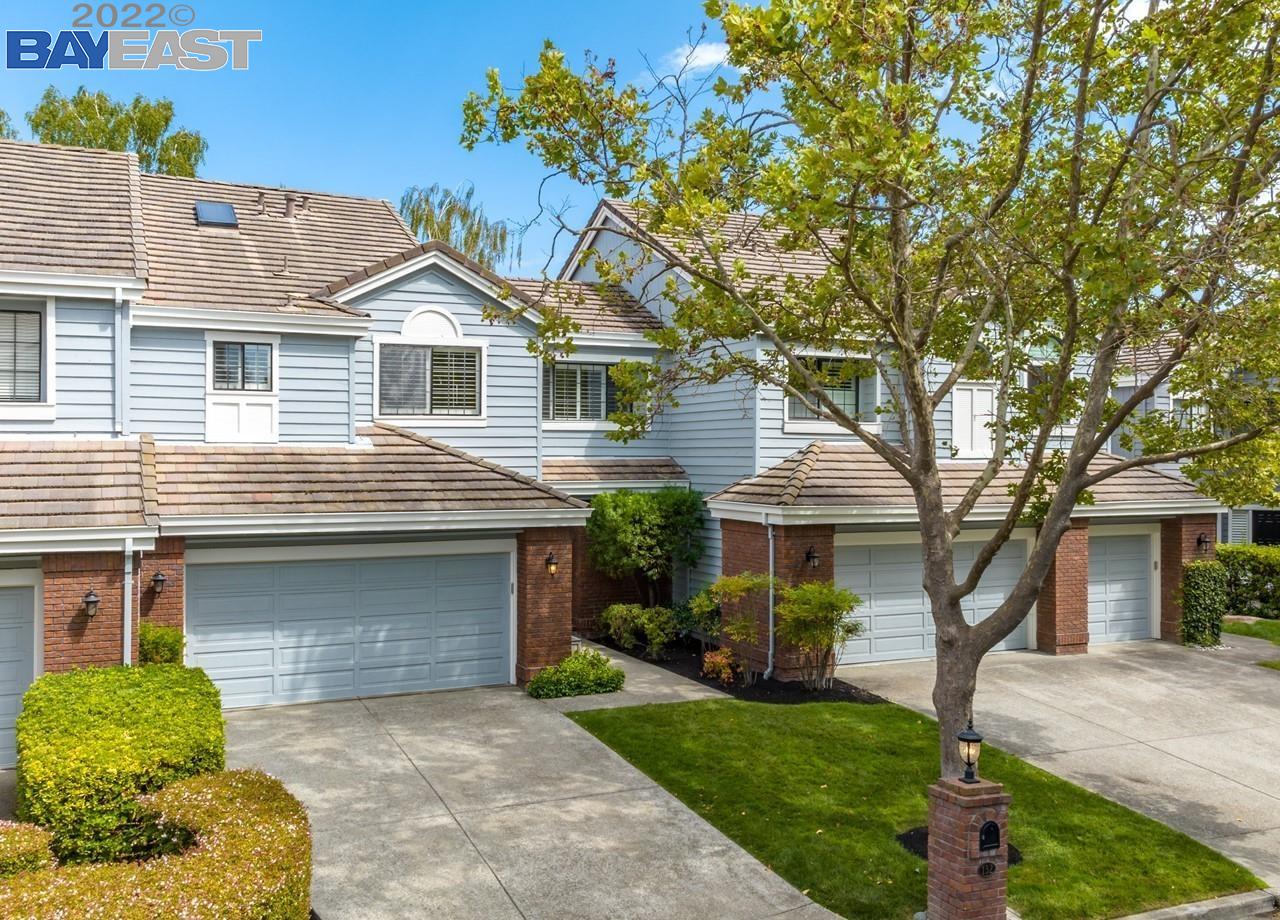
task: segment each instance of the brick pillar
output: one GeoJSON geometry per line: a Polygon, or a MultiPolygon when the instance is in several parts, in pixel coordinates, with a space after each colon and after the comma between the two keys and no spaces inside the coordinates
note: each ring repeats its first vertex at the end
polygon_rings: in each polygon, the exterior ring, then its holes
{"type": "Polygon", "coordinates": [[[139,591],[139,612],[143,621],[182,629],[184,625],[185,540],[181,537],[162,537],[157,540],[153,551],[140,554],[141,558],[135,574],[139,591]],[[150,581],[157,572],[163,573],[166,578],[163,591],[157,596],[150,581]]]}
{"type": "MultiPolygon", "coordinates": [[[[49,672],[65,671],[77,666],[121,664],[123,660],[123,625],[122,621],[123,553],[64,553],[45,555],[42,560],[43,580],[44,669],[49,672]],[[100,597],[97,614],[91,618],[84,611],[83,597],[91,588],[100,597]]],[[[136,624],[137,610],[134,606],[134,658],[136,662],[136,624]]]]}
{"type": "Polygon", "coordinates": [[[942,779],[929,787],[927,907],[928,920],[1005,920],[1008,859],[1008,811],[1010,796],[1004,793],[1002,785],[984,780],[970,785],[955,779],[942,779]],[[980,831],[987,822],[994,822],[999,832],[998,847],[984,851],[980,846],[980,831]]]}
{"type": "Polygon", "coordinates": [[[538,528],[522,531],[517,538],[516,600],[517,604],[517,644],[516,677],[523,684],[545,667],[557,663],[570,653],[571,645],[574,572],[574,536],[569,528],[538,528]],[[546,558],[550,552],[556,555],[558,567],[554,576],[547,571],[546,558]]]}
{"type": "Polygon", "coordinates": [[[1197,559],[1214,559],[1216,554],[1217,519],[1213,514],[1172,518],[1161,521],[1160,544],[1160,585],[1161,621],[1160,638],[1181,643],[1181,625],[1182,611],[1180,590],[1185,563],[1197,559]],[[1201,533],[1208,535],[1209,544],[1201,550],[1196,544],[1201,533]]]}
{"type": "Polygon", "coordinates": [[[590,563],[585,527],[572,528],[574,565],[573,586],[573,608],[572,621],[573,631],[582,635],[593,636],[599,632],[598,615],[607,607],[616,603],[645,603],[636,579],[611,579],[600,572],[590,563]]]}
{"type": "MultiPolygon", "coordinates": [[[[830,525],[797,525],[774,527],[774,574],[778,581],[793,584],[809,581],[830,580],[834,578],[834,527],[830,525]],[[811,567],[805,557],[812,546],[818,558],[818,567],[811,567]]],[[[725,519],[720,521],[722,540],[722,573],[728,575],[750,572],[767,574],[770,568],[768,530],[766,525],[725,519]]],[[[768,599],[764,595],[747,599],[725,612],[727,616],[754,615],[757,625],[756,641],[749,646],[737,647],[737,651],[748,659],[753,670],[764,672],[768,661],[768,599]]],[[[795,651],[780,645],[775,648],[775,678],[782,680],[799,679],[795,651]]]]}
{"type": "Polygon", "coordinates": [[[1036,637],[1038,650],[1055,654],[1087,653],[1089,638],[1088,615],[1088,520],[1073,519],[1061,539],[1049,571],[1043,582],[1036,608],[1036,637]]]}

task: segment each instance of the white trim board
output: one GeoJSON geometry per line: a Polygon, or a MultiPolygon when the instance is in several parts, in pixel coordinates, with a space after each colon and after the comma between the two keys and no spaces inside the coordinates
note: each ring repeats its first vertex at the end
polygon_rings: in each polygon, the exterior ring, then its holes
{"type": "Polygon", "coordinates": [[[298,544],[275,546],[189,548],[186,552],[186,564],[191,565],[335,560],[499,553],[515,552],[516,541],[509,538],[493,539],[425,541],[418,542],[321,544],[307,545],[298,544]]]}
{"type": "MultiPolygon", "coordinates": [[[[903,525],[918,524],[918,511],[913,505],[877,506],[785,506],[710,499],[706,503],[713,519],[725,519],[767,524],[880,524],[903,525]]],[[[1171,517],[1192,514],[1216,514],[1226,509],[1211,499],[1199,498],[1174,501],[1153,502],[1147,501],[1113,502],[1076,506],[1071,516],[1092,519],[1147,517],[1171,517]]],[[[1008,507],[987,505],[975,507],[965,520],[975,523],[987,523],[1002,520],[1008,507]]]]}
{"type": "Polygon", "coordinates": [[[161,519],[161,532],[167,535],[199,536],[228,535],[275,535],[333,533],[383,533],[398,529],[414,531],[456,531],[488,529],[522,530],[536,526],[580,526],[591,513],[589,508],[439,512],[389,512],[367,513],[175,516],[161,519]]]}
{"type": "Polygon", "coordinates": [[[70,273],[27,271],[0,271],[0,294],[113,300],[117,302],[127,299],[131,300],[142,295],[145,289],[145,281],[137,277],[70,273]]]}
{"type": "Polygon", "coordinates": [[[336,314],[286,314],[258,311],[223,310],[134,304],[131,308],[129,325],[146,327],[212,329],[217,330],[285,334],[331,335],[361,338],[368,334],[373,322],[372,318],[336,314]]]}
{"type": "Polygon", "coordinates": [[[157,527],[133,527],[33,529],[6,531],[0,531],[0,555],[24,555],[51,552],[68,552],[123,551],[126,540],[132,539],[134,549],[151,550],[158,535],[157,527]]]}

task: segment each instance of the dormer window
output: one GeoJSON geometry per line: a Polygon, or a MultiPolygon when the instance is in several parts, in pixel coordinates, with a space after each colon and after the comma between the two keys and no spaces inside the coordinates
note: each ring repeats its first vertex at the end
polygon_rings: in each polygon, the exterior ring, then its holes
{"type": "Polygon", "coordinates": [[[278,439],[279,393],[278,384],[279,337],[235,332],[207,332],[206,337],[206,373],[205,438],[207,442],[230,443],[275,443],[278,439]]]}

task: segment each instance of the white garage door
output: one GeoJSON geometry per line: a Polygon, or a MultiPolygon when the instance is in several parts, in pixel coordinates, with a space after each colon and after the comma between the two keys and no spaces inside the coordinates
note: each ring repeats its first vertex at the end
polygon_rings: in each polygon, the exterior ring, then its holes
{"type": "Polygon", "coordinates": [[[1091,536],[1089,541],[1088,579],[1089,587],[1089,631],[1091,643],[1096,643],[1150,638],[1152,601],[1151,588],[1151,538],[1147,535],[1121,536],[1091,536]]]}
{"type": "MultiPolygon", "coordinates": [[[[859,595],[863,602],[856,615],[864,627],[861,635],[848,643],[840,663],[853,663],[927,657],[934,655],[934,626],[927,596],[922,587],[921,546],[914,543],[871,546],[838,546],[836,550],[836,581],[859,595]]],[[[1009,593],[1025,565],[1027,549],[1026,540],[1011,540],[1004,546],[988,568],[975,591],[961,603],[968,622],[974,623],[990,615],[1009,593]]],[[[955,544],[955,563],[958,577],[969,571],[982,542],[967,541],[955,544]]],[[[996,648],[1000,650],[1027,648],[1027,627],[1024,621],[996,648]]]]}
{"type": "Polygon", "coordinates": [[[505,554],[469,555],[257,564],[207,564],[190,566],[186,574],[188,663],[203,668],[221,689],[225,707],[236,707],[506,683],[510,681],[510,621],[509,557],[505,554]]]}
{"type": "Polygon", "coordinates": [[[22,697],[34,678],[35,627],[34,622],[34,589],[27,587],[0,587],[0,767],[13,767],[16,761],[15,722],[21,709],[22,697]]]}

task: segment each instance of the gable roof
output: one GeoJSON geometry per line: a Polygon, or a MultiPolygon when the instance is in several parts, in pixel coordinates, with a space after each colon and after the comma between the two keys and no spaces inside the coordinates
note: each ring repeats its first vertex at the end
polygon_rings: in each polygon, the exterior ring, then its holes
{"type": "Polygon", "coordinates": [[[509,283],[542,313],[556,312],[568,317],[589,333],[639,333],[662,328],[662,321],[642,305],[621,286],[598,283],[531,278],[511,278],[509,283]]]}
{"type": "Polygon", "coordinates": [[[0,202],[0,270],[134,277],[145,277],[148,272],[148,258],[137,191],[139,179],[136,156],[128,153],[0,140],[0,172],[4,190],[0,202]]]}
{"type": "Polygon", "coordinates": [[[684,484],[689,480],[684,469],[672,457],[625,458],[563,457],[544,459],[542,463],[542,478],[544,482],[565,483],[668,481],[684,484]]]}

